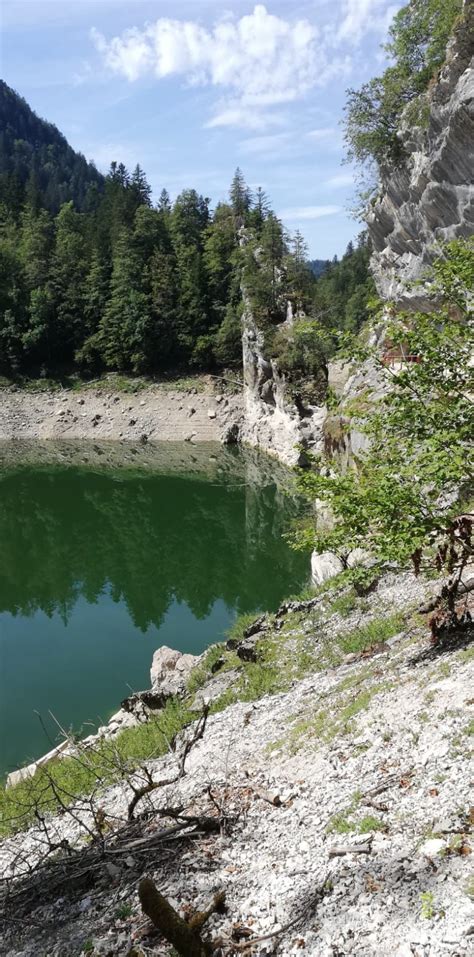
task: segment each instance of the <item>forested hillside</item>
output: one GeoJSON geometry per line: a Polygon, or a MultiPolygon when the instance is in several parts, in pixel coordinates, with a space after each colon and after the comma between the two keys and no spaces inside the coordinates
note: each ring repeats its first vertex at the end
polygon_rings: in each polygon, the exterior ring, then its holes
{"type": "Polygon", "coordinates": [[[356,333],[368,317],[368,303],[375,295],[375,286],[369,271],[369,263],[371,252],[371,246],[366,232],[361,232],[355,244],[350,242],[343,257],[339,260],[335,257],[320,276],[318,281],[314,284],[313,301],[313,311],[331,331],[341,330],[356,333]]]}
{"type": "Polygon", "coordinates": [[[79,210],[87,209],[93,202],[95,195],[103,190],[104,179],[92,163],[88,162],[82,154],[75,152],[55,126],[41,119],[31,110],[26,101],[0,80],[0,200],[19,210],[25,201],[37,206],[43,206],[53,213],[57,213],[62,203],[71,199],[79,210]]]}
{"type": "Polygon", "coordinates": [[[292,303],[293,315],[310,317],[310,345],[318,364],[334,345],[334,328],[358,328],[365,315],[368,251],[364,241],[354,250],[351,245],[340,263],[333,261],[318,281],[313,274],[302,235],[288,236],[261,188],[253,196],[238,169],[230,186],[229,199],[212,209],[209,199],[188,188],[172,202],[165,188],[154,206],[145,173],[138,165],[132,173],[114,160],[105,178],[70,147],[55,127],[39,119],[22,99],[2,83],[0,90],[2,128],[0,147],[0,369],[6,375],[44,375],[74,369],[87,376],[108,369],[153,374],[189,366],[197,370],[232,366],[241,364],[241,319],[244,307],[243,286],[256,320],[289,372],[307,362],[308,329],[305,325],[303,351],[297,345],[272,335],[286,317],[288,300],[292,303]]]}

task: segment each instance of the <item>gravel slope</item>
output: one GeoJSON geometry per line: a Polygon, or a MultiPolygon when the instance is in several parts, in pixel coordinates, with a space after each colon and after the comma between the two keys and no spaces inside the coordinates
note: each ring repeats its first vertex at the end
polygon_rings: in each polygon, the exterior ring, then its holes
{"type": "MultiPolygon", "coordinates": [[[[228,914],[211,919],[210,931],[228,935],[236,925],[245,925],[253,936],[273,933],[300,914],[300,918],[287,932],[254,945],[253,955],[339,957],[460,957],[474,952],[474,895],[471,847],[474,818],[471,754],[473,698],[473,644],[435,656],[427,649],[426,630],[414,616],[405,628],[370,658],[349,656],[340,664],[297,680],[289,692],[233,705],[210,719],[204,738],[191,754],[188,773],[179,785],[154,793],[155,807],[184,805],[210,814],[209,784],[229,815],[239,816],[227,834],[202,836],[154,859],[131,854],[126,866],[105,869],[93,888],[32,910],[26,924],[6,925],[0,952],[11,957],[68,957],[88,951],[95,955],[166,955],[171,949],[153,933],[140,911],[135,885],[143,872],[151,875],[177,908],[203,907],[218,887],[227,888],[228,914]],[[365,846],[370,852],[331,856],[332,849],[365,846]],[[315,893],[324,885],[323,897],[315,903],[315,893]]],[[[361,612],[344,620],[347,629],[383,611],[387,615],[424,599],[430,589],[408,575],[383,581],[361,612]]],[[[40,830],[4,841],[0,849],[0,873],[19,866],[18,854],[32,865],[40,847],[40,830]]],[[[316,632],[303,617],[298,626],[310,650],[341,632],[341,619],[329,611],[319,619],[316,632]]],[[[125,817],[130,789],[116,785],[104,794],[100,803],[106,814],[125,817]]],[[[64,818],[55,819],[57,839],[77,840],[80,827],[64,818]]],[[[177,760],[172,754],[153,765],[155,776],[167,776],[177,760]]]]}

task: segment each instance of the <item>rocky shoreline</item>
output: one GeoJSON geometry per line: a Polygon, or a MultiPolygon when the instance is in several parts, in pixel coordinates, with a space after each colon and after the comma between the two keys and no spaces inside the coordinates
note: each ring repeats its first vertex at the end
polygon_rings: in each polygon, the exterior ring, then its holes
{"type": "Polygon", "coordinates": [[[184,441],[195,442],[230,441],[242,414],[242,401],[239,395],[225,395],[214,391],[209,384],[205,391],[164,389],[159,387],[151,387],[131,392],[87,388],[80,390],[57,389],[53,391],[35,392],[13,388],[3,389],[0,393],[0,441],[29,439],[106,440],[132,442],[184,441]]]}
{"type": "Polygon", "coordinates": [[[102,740],[110,740],[122,731],[148,721],[152,715],[160,711],[171,697],[184,695],[186,688],[186,681],[192,670],[199,662],[199,656],[182,653],[163,645],[155,651],[150,671],[151,687],[144,691],[136,692],[122,702],[120,709],[110,717],[106,725],[100,726],[95,733],[89,735],[78,743],[72,738],[67,737],[51,750],[31,763],[11,772],[6,779],[6,789],[13,787],[21,782],[33,777],[37,771],[54,761],[77,756],[102,740]]]}

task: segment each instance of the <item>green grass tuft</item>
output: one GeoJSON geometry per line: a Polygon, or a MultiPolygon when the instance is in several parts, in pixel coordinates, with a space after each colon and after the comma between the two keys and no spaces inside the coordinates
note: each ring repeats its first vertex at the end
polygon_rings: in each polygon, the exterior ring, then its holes
{"type": "Polygon", "coordinates": [[[218,643],[211,646],[204,654],[200,663],[193,668],[187,682],[187,688],[190,694],[194,694],[205,685],[208,680],[212,677],[212,667],[223,655],[225,648],[224,643],[218,643]]]}
{"type": "Polygon", "coordinates": [[[244,633],[256,620],[259,616],[259,612],[255,612],[251,613],[244,613],[238,616],[226,633],[227,639],[235,641],[241,641],[244,637],[244,633]]]}
{"type": "Polygon", "coordinates": [[[337,637],[337,642],[342,651],[346,654],[351,653],[357,653],[366,650],[374,645],[381,644],[401,631],[403,627],[403,616],[398,613],[392,616],[374,619],[366,625],[352,630],[337,637]]]}
{"type": "Polygon", "coordinates": [[[347,617],[358,607],[358,598],[354,589],[352,588],[340,595],[332,601],[328,611],[332,614],[338,614],[342,617],[347,617]]]}
{"type": "Polygon", "coordinates": [[[95,787],[109,785],[122,778],[124,771],[128,772],[141,765],[144,761],[159,757],[167,752],[174,737],[196,717],[179,699],[170,699],[159,716],[142,725],[122,731],[113,740],[98,742],[93,751],[84,751],[77,757],[58,759],[39,769],[34,776],[8,789],[2,787],[0,791],[0,834],[5,836],[28,826],[34,819],[35,806],[43,813],[55,811],[61,803],[69,805],[79,796],[91,793],[95,787]]]}

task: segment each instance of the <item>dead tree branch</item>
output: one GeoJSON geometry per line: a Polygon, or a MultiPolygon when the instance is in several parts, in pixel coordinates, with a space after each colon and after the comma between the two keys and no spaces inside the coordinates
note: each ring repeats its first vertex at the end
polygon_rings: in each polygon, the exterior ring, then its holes
{"type": "Polygon", "coordinates": [[[205,706],[201,715],[196,724],[193,735],[186,741],[182,752],[179,765],[178,770],[174,776],[169,778],[158,781],[154,781],[151,774],[147,768],[142,769],[147,779],[147,783],[140,788],[136,788],[131,784],[134,794],[128,808],[128,817],[129,821],[133,820],[136,808],[141,799],[156,790],[169,785],[174,784],[184,776],[186,772],[186,761],[191,751],[198,741],[203,737],[206,727],[209,710],[209,706],[205,706]]]}

